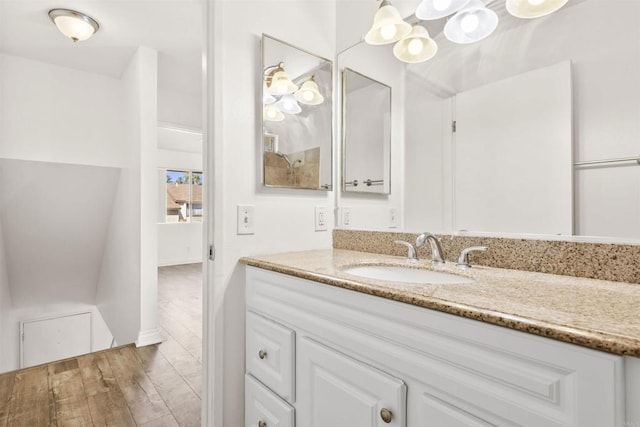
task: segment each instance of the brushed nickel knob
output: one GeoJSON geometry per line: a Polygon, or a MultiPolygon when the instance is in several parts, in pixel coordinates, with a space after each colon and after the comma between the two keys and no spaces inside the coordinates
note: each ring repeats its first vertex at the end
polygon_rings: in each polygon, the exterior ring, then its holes
{"type": "MultiPolygon", "coordinates": [[[[265,359],[267,356],[267,352],[264,350],[260,350],[259,353],[259,358],[261,359],[265,359]]],[[[265,425],[266,427],[266,422],[265,425]]],[[[262,427],[264,426],[259,426],[262,427]]]]}
{"type": "Polygon", "coordinates": [[[392,419],[392,413],[389,409],[385,408],[383,408],[380,412],[381,419],[382,419],[384,423],[390,423],[392,419]]]}
{"type": "Polygon", "coordinates": [[[265,421],[261,421],[261,419],[258,423],[258,427],[267,427],[267,423],[265,421]]]}

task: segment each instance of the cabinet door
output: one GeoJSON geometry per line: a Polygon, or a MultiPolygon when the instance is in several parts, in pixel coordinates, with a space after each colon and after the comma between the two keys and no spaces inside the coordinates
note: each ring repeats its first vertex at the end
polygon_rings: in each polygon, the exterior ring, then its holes
{"type": "Polygon", "coordinates": [[[294,409],[280,398],[250,375],[245,375],[245,423],[246,427],[294,427],[294,409]]]}
{"type": "Polygon", "coordinates": [[[495,424],[491,423],[480,418],[474,414],[472,414],[463,409],[425,393],[420,396],[418,407],[411,407],[412,414],[415,410],[415,414],[419,420],[419,426],[448,427],[495,427],[495,424]]]}
{"type": "Polygon", "coordinates": [[[296,408],[297,427],[405,427],[406,411],[406,386],[402,381],[368,365],[362,363],[305,336],[298,341],[297,354],[297,380],[298,396],[296,408]]]}

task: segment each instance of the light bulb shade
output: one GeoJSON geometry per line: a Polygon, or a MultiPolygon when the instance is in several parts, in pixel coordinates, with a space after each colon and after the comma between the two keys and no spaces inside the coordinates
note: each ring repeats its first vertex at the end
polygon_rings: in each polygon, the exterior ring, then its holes
{"type": "Polygon", "coordinates": [[[281,112],[288,114],[299,114],[302,110],[300,106],[295,98],[292,94],[286,94],[288,95],[283,95],[281,99],[274,104],[281,112]]]}
{"type": "Polygon", "coordinates": [[[405,38],[397,42],[393,49],[393,52],[397,59],[409,63],[417,63],[426,61],[434,57],[438,49],[437,43],[430,37],[428,32],[422,25],[414,25],[410,34],[405,38]]]}
{"type": "Polygon", "coordinates": [[[263,105],[273,104],[278,99],[273,96],[273,95],[269,93],[266,83],[263,87],[263,105]]]}
{"type": "Polygon", "coordinates": [[[469,3],[469,0],[422,0],[415,11],[415,16],[421,20],[436,20],[450,15],[462,9],[465,5],[469,3]]]}
{"type": "Polygon", "coordinates": [[[284,120],[285,116],[274,104],[264,105],[263,112],[263,119],[266,121],[274,121],[276,122],[284,120]]]}
{"type": "Polygon", "coordinates": [[[506,8],[509,13],[515,17],[527,19],[536,18],[551,14],[564,6],[569,0],[506,0],[506,8]]]}
{"type": "Polygon", "coordinates": [[[381,5],[375,15],[373,23],[370,29],[365,36],[365,42],[372,45],[381,45],[393,43],[403,38],[411,32],[411,25],[404,21],[398,11],[389,1],[385,0],[381,5]]]}
{"type": "Polygon", "coordinates": [[[99,28],[99,23],[92,18],[82,13],[67,9],[53,9],[48,12],[49,17],[54,23],[60,32],[75,42],[89,39],[99,28]]]}
{"type": "Polygon", "coordinates": [[[294,95],[296,100],[301,103],[307,105],[317,105],[321,104],[324,100],[324,98],[320,92],[318,86],[315,82],[312,77],[303,83],[298,91],[294,95]]]}
{"type": "Polygon", "coordinates": [[[491,35],[498,25],[498,17],[495,12],[485,7],[484,3],[480,0],[471,0],[465,7],[448,20],[444,28],[444,34],[447,39],[453,42],[461,44],[466,44],[479,41],[491,35]]]}
{"type": "Polygon", "coordinates": [[[270,94],[279,96],[282,95],[291,94],[298,90],[298,86],[294,83],[291,80],[287,74],[284,70],[280,70],[275,72],[271,78],[271,81],[268,87],[270,94]]]}

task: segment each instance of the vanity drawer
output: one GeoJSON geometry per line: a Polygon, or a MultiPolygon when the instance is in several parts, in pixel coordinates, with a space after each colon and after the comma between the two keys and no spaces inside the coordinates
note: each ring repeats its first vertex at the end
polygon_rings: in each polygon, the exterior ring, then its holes
{"type": "Polygon", "coordinates": [[[277,396],[271,391],[250,375],[245,375],[245,426],[250,427],[294,427],[294,408],[289,405],[277,396]]]}
{"type": "Polygon", "coordinates": [[[273,321],[249,311],[248,310],[246,322],[246,370],[281,397],[287,401],[293,403],[295,398],[294,389],[295,336],[295,332],[273,321]]]}

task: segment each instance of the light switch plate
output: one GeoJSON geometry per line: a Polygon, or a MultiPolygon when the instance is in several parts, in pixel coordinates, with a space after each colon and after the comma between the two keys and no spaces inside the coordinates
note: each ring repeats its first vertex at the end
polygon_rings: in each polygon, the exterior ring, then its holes
{"type": "Polygon", "coordinates": [[[328,220],[329,222],[328,208],[325,206],[315,206],[315,231],[328,231],[328,220]]]}
{"type": "Polygon", "coordinates": [[[389,208],[389,228],[397,228],[398,224],[397,212],[397,208],[389,208]]]}
{"type": "Polygon", "coordinates": [[[250,235],[255,234],[254,227],[254,205],[237,205],[237,235],[250,235]]]}

